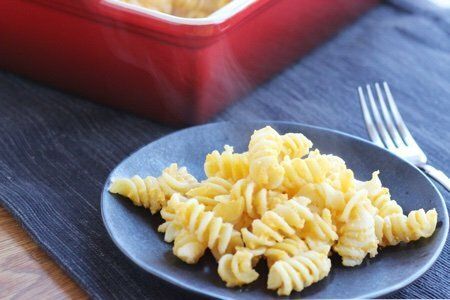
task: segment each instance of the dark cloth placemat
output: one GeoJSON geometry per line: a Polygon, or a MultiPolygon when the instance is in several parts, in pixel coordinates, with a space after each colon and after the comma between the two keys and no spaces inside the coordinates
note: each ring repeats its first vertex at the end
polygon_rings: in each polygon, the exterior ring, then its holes
{"type": "MultiPolygon", "coordinates": [[[[107,176],[114,166],[137,148],[175,130],[138,117],[94,104],[39,85],[7,73],[0,73],[0,203],[7,208],[37,242],[94,298],[115,298],[120,299],[153,298],[169,299],[193,296],[189,292],[181,290],[162,281],[143,271],[131,262],[114,246],[102,224],[99,205],[102,187],[107,176]]],[[[399,1],[376,8],[338,36],[221,114],[212,121],[265,119],[294,121],[336,129],[362,137],[367,137],[358,102],[355,86],[384,79],[390,83],[401,111],[414,136],[428,155],[431,164],[450,175],[449,151],[450,145],[450,30],[447,15],[399,1]]],[[[443,253],[430,270],[416,282],[391,296],[399,298],[449,298],[450,294],[448,278],[450,245],[447,241],[443,253]]],[[[439,188],[447,202],[450,194],[439,188]]]]}

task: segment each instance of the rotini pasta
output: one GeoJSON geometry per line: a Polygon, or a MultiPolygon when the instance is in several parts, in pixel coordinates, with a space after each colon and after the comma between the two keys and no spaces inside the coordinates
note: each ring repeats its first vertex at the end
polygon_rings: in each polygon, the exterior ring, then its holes
{"type": "Polygon", "coordinates": [[[368,196],[372,203],[378,210],[378,214],[383,218],[394,214],[403,214],[403,210],[397,203],[395,200],[391,200],[391,197],[388,189],[383,187],[379,178],[379,171],[377,171],[372,174],[372,177],[370,181],[364,182],[356,181],[357,185],[357,189],[367,190],[368,196]]]}
{"type": "Polygon", "coordinates": [[[183,261],[189,264],[193,264],[197,263],[199,259],[203,256],[207,248],[207,244],[199,241],[196,235],[184,229],[179,232],[174,241],[173,251],[174,255],[181,259],[183,261]]]}
{"type": "Polygon", "coordinates": [[[298,255],[309,250],[307,244],[301,239],[295,235],[291,237],[286,238],[272,246],[267,249],[264,254],[267,260],[267,264],[269,268],[277,261],[281,260],[298,255]]]}
{"type": "Polygon", "coordinates": [[[235,200],[229,195],[225,196],[219,196],[215,199],[219,199],[219,203],[214,207],[213,211],[215,216],[222,218],[224,222],[231,223],[234,227],[238,223],[246,225],[242,223],[243,219],[244,213],[244,200],[240,199],[235,200]]]}
{"type": "MultiPolygon", "coordinates": [[[[388,189],[382,186],[378,171],[374,172],[371,179],[365,182],[355,179],[353,172],[340,157],[321,153],[317,150],[310,151],[313,143],[301,134],[289,133],[281,135],[269,126],[253,132],[249,143],[248,152],[235,153],[233,147],[226,145],[223,152],[214,151],[206,156],[204,167],[206,179],[199,183],[186,169],[173,164],[166,168],[158,178],[150,176],[144,178],[138,177],[113,179],[109,191],[128,197],[136,205],[148,208],[153,214],[159,211],[164,222],[158,227],[158,231],[164,233],[164,240],[169,243],[173,242],[173,254],[185,263],[192,264],[197,263],[208,247],[218,263],[218,274],[228,287],[236,287],[254,282],[260,276],[254,268],[260,259],[265,259],[269,268],[267,287],[277,291],[279,295],[288,295],[293,291],[300,291],[328,275],[331,267],[330,256],[332,252],[341,255],[343,266],[355,266],[361,264],[367,256],[374,257],[378,252],[378,247],[386,247],[430,237],[436,229],[438,215],[435,209],[426,212],[422,209],[412,211],[406,216],[396,201],[392,200],[388,189]]],[[[203,6],[214,5],[205,0],[174,0],[165,2],[153,1],[154,5],[163,5],[162,9],[169,9],[173,12],[175,3],[180,10],[192,9],[201,11],[203,6]]],[[[195,12],[191,11],[190,15],[195,16],[195,12]]]]}
{"type": "Polygon", "coordinates": [[[245,212],[251,219],[259,218],[267,211],[274,208],[277,204],[286,202],[288,199],[287,195],[277,191],[273,191],[262,188],[258,188],[256,184],[250,179],[241,179],[233,185],[230,195],[231,195],[230,202],[216,206],[215,211],[216,212],[226,209],[236,216],[240,213],[245,212]],[[229,209],[229,206],[234,206],[234,209],[229,209]],[[239,201],[239,204],[234,203],[233,201],[239,201]]]}
{"type": "Polygon", "coordinates": [[[282,140],[279,134],[271,127],[267,126],[267,127],[255,131],[251,137],[249,145],[249,173],[252,180],[257,184],[268,189],[274,189],[281,185],[285,171],[279,162],[279,158],[282,148],[282,140]]]}
{"type": "Polygon", "coordinates": [[[221,257],[218,263],[218,272],[222,280],[226,282],[226,287],[231,287],[240,286],[244,284],[248,284],[256,280],[260,275],[254,270],[253,265],[254,267],[255,256],[261,255],[264,252],[256,253],[249,249],[243,248],[238,250],[237,250],[235,254],[226,254],[221,257]]]}
{"type": "Polygon", "coordinates": [[[164,240],[169,243],[173,242],[180,232],[183,230],[183,226],[178,222],[174,222],[176,217],[176,212],[181,202],[186,202],[188,199],[184,197],[179,194],[174,194],[171,198],[171,205],[168,205],[162,208],[160,212],[161,216],[165,222],[161,224],[158,228],[158,232],[165,233],[164,240]]]}
{"type": "MultiPolygon", "coordinates": [[[[173,222],[174,219],[171,219],[171,217],[167,217],[169,218],[164,220],[166,221],[158,227],[158,232],[164,233],[164,241],[165,241],[169,243],[173,242],[178,234],[180,233],[183,228],[183,226],[177,222],[173,222]]],[[[167,206],[161,210],[162,217],[164,213],[169,210],[167,206]]],[[[173,213],[168,211],[167,215],[171,215],[173,213]]]]}
{"type": "MultiPolygon", "coordinates": [[[[205,206],[201,204],[200,205],[196,199],[191,199],[187,201],[177,204],[177,209],[175,221],[177,221],[181,224],[190,232],[195,234],[199,241],[206,243],[211,250],[216,251],[216,254],[220,256],[226,253],[234,252],[235,249],[229,247],[231,243],[236,243],[234,237],[240,237],[239,233],[234,230],[232,224],[226,223],[220,218],[214,216],[214,213],[205,211],[205,206]]],[[[238,239],[237,244],[232,246],[243,246],[242,240],[238,239]]]]}
{"type": "Polygon", "coordinates": [[[195,198],[208,209],[210,210],[220,202],[216,198],[217,196],[226,195],[230,194],[230,192],[232,185],[228,180],[218,177],[211,177],[201,182],[201,183],[196,187],[188,191],[186,194],[189,198],[195,198]]]}
{"type": "Polygon", "coordinates": [[[278,295],[288,296],[294,290],[299,292],[312,284],[321,280],[329,274],[331,267],[331,260],[324,254],[313,251],[306,251],[294,257],[281,260],[276,262],[270,267],[267,284],[268,289],[277,290],[278,295]]]}
{"type": "Polygon", "coordinates": [[[273,246],[278,242],[282,241],[284,237],[292,236],[299,230],[303,228],[306,220],[313,219],[313,215],[300,199],[292,199],[285,203],[277,205],[273,210],[268,211],[259,219],[257,219],[252,222],[251,231],[246,228],[241,230],[243,240],[246,246],[251,249],[261,248],[273,246]]]}
{"type": "Polygon", "coordinates": [[[330,210],[333,215],[337,214],[342,211],[345,205],[345,200],[344,195],[341,191],[334,188],[326,182],[318,184],[312,184],[310,183],[305,185],[298,191],[297,196],[301,196],[309,198],[311,201],[311,205],[313,212],[320,212],[326,208],[330,210]]]}
{"type": "Polygon", "coordinates": [[[308,154],[310,149],[313,145],[311,141],[302,134],[298,133],[288,133],[280,137],[282,140],[282,146],[281,153],[282,157],[287,156],[291,158],[300,158],[308,154]]]}
{"type": "Polygon", "coordinates": [[[241,153],[234,153],[233,147],[226,145],[223,152],[221,154],[216,150],[206,156],[204,165],[204,169],[206,176],[211,177],[219,177],[227,180],[233,183],[239,180],[247,177],[249,173],[249,166],[248,157],[247,153],[239,154],[241,153]]]}
{"type": "Polygon", "coordinates": [[[373,215],[370,210],[371,203],[367,200],[366,201],[357,203],[348,219],[339,229],[339,241],[333,248],[342,258],[342,262],[344,266],[355,266],[361,264],[366,255],[369,254],[371,258],[377,255],[378,242],[376,231],[374,215],[373,215]]]}
{"type": "Polygon", "coordinates": [[[330,166],[328,160],[323,155],[317,155],[313,150],[308,157],[304,159],[300,158],[296,158],[292,159],[285,157],[281,164],[285,172],[284,179],[282,183],[283,187],[288,193],[290,195],[295,195],[299,190],[302,187],[308,183],[320,183],[324,181],[328,172],[329,172],[330,166]]]}
{"type": "Polygon", "coordinates": [[[426,238],[430,237],[436,229],[437,221],[437,214],[435,208],[426,212],[422,209],[418,210],[412,211],[406,216],[402,214],[396,214],[390,215],[384,218],[382,230],[383,234],[382,240],[380,244],[382,246],[391,246],[396,245],[401,242],[408,242],[417,240],[423,237],[426,238]]]}
{"type": "Polygon", "coordinates": [[[336,226],[333,225],[332,220],[331,212],[327,209],[323,209],[321,215],[315,213],[312,218],[306,221],[303,229],[300,233],[300,237],[304,239],[308,246],[310,250],[314,250],[314,251],[328,255],[333,244],[338,238],[336,231],[336,226]]]}
{"type": "Polygon", "coordinates": [[[142,206],[151,210],[152,214],[157,212],[166,205],[166,202],[173,194],[178,193],[183,194],[198,185],[196,178],[189,174],[186,168],[178,168],[177,164],[172,164],[163,171],[160,177],[156,178],[149,176],[143,179],[137,175],[131,178],[117,178],[113,179],[109,189],[111,193],[119,194],[128,198],[137,206],[142,206]]]}

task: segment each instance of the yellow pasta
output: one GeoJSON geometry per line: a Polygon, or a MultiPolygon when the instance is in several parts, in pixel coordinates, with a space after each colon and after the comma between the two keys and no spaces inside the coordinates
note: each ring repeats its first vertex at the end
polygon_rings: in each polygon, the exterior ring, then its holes
{"type": "Polygon", "coordinates": [[[436,229],[437,221],[437,213],[435,209],[430,210],[426,212],[422,209],[412,211],[406,216],[402,214],[395,214],[385,217],[383,221],[382,237],[381,246],[389,246],[396,245],[401,242],[408,242],[417,240],[423,237],[426,238],[430,237],[436,229]]]}
{"type": "Polygon", "coordinates": [[[164,240],[169,243],[173,242],[178,234],[180,233],[183,228],[183,227],[180,223],[174,222],[175,216],[175,212],[172,207],[165,206],[160,212],[162,217],[165,221],[165,222],[161,224],[158,228],[158,232],[164,233],[164,240]]]}
{"type": "Polygon", "coordinates": [[[243,245],[242,240],[239,239],[240,237],[239,233],[234,230],[232,224],[223,222],[222,218],[215,217],[214,213],[205,211],[205,206],[201,204],[200,205],[196,199],[191,199],[187,201],[177,204],[176,221],[180,222],[188,231],[195,234],[199,241],[206,243],[211,250],[216,250],[216,254],[220,256],[226,253],[231,253],[235,251],[234,247],[243,245]],[[238,239],[235,238],[237,235],[238,239]]]}
{"type": "Polygon", "coordinates": [[[218,177],[211,177],[201,182],[197,187],[196,187],[188,191],[186,194],[189,198],[193,198],[198,199],[199,203],[204,204],[206,208],[212,208],[220,202],[216,198],[217,196],[226,195],[230,194],[230,192],[232,185],[228,180],[218,177]]]}
{"type": "Polygon", "coordinates": [[[165,206],[161,209],[160,214],[164,221],[158,228],[158,232],[164,233],[164,240],[169,243],[173,242],[175,239],[183,229],[183,225],[175,220],[176,216],[176,212],[180,206],[181,202],[185,202],[189,199],[178,194],[173,194],[170,200],[170,205],[165,206]]]}
{"type": "Polygon", "coordinates": [[[249,173],[249,166],[248,157],[247,153],[234,153],[233,147],[226,145],[223,152],[221,154],[216,150],[206,156],[204,167],[205,174],[209,177],[219,177],[225,179],[234,183],[239,180],[247,177],[249,173]]]}
{"type": "Polygon", "coordinates": [[[364,182],[357,181],[357,189],[367,190],[369,198],[374,206],[378,209],[378,214],[382,217],[386,217],[395,214],[403,214],[403,210],[397,203],[395,200],[391,200],[391,197],[388,189],[383,187],[379,178],[379,171],[377,171],[372,174],[372,177],[370,181],[364,182]]]}
{"type": "Polygon", "coordinates": [[[218,263],[218,273],[223,281],[226,282],[226,286],[229,287],[241,286],[245,284],[248,284],[256,280],[260,275],[253,269],[254,265],[255,257],[261,256],[264,251],[256,251],[245,248],[237,250],[235,254],[226,254],[221,257],[218,263]]]}
{"type": "Polygon", "coordinates": [[[230,2],[232,0],[172,0],[173,6],[172,14],[179,16],[187,17],[196,18],[206,17],[212,13],[230,2]]]}
{"type": "Polygon", "coordinates": [[[150,9],[170,14],[172,11],[172,0],[121,0],[121,1],[132,4],[141,6],[150,9]]]}
{"type": "Polygon", "coordinates": [[[324,209],[320,215],[317,213],[314,214],[312,219],[307,220],[303,229],[300,233],[300,237],[304,239],[308,246],[310,250],[314,250],[314,251],[328,255],[333,244],[338,238],[336,231],[336,226],[333,225],[331,213],[328,209],[324,209]]]}
{"type": "Polygon", "coordinates": [[[281,241],[286,237],[294,235],[299,230],[303,228],[306,220],[313,218],[313,215],[300,199],[292,199],[285,203],[277,205],[274,209],[267,212],[259,219],[254,220],[252,223],[251,230],[244,228],[241,231],[244,242],[248,248],[253,249],[272,246],[281,241]]]}
{"type": "Polygon", "coordinates": [[[333,172],[328,174],[326,180],[333,188],[340,191],[345,194],[346,193],[350,192],[355,189],[356,181],[355,182],[353,171],[349,169],[345,169],[345,170],[338,172],[333,172]]]}
{"type": "Polygon", "coordinates": [[[321,280],[329,274],[331,267],[331,260],[324,254],[313,251],[307,251],[296,256],[275,262],[270,268],[268,278],[267,285],[268,289],[277,290],[278,295],[283,296],[291,295],[292,290],[299,292],[312,284],[321,280]]]}
{"type": "Polygon", "coordinates": [[[127,3],[138,5],[150,9],[181,17],[192,18],[201,18],[206,17],[230,2],[232,0],[120,0],[127,3]]]}
{"type": "Polygon", "coordinates": [[[166,202],[173,194],[178,193],[183,194],[198,185],[197,179],[188,173],[186,168],[178,168],[177,164],[172,164],[162,172],[161,176],[157,178],[149,176],[144,179],[138,176],[137,175],[131,178],[114,178],[108,190],[112,193],[119,194],[128,198],[137,206],[142,206],[151,210],[152,214],[157,212],[166,205],[166,202]]]}
{"type": "Polygon", "coordinates": [[[267,211],[274,208],[277,204],[285,202],[288,200],[288,196],[278,191],[273,191],[258,187],[251,179],[241,179],[233,185],[230,194],[230,202],[219,205],[215,208],[215,212],[220,210],[227,209],[236,216],[240,213],[246,213],[251,219],[259,218],[267,211]],[[229,205],[236,206],[234,209],[228,209],[229,205]],[[242,203],[237,204],[233,203],[233,201],[238,201],[242,203]],[[243,206],[239,208],[235,205],[243,206]]]}
{"type": "Polygon", "coordinates": [[[297,196],[301,196],[309,198],[311,201],[311,206],[315,208],[313,210],[316,212],[320,212],[326,208],[330,210],[334,216],[335,215],[342,211],[345,205],[345,200],[344,193],[336,189],[326,182],[318,184],[312,184],[310,183],[305,185],[298,191],[297,196]]]}
{"type": "MultiPolygon", "coordinates": [[[[164,222],[158,227],[166,242],[173,243],[173,254],[186,264],[196,264],[209,248],[218,263],[218,274],[228,287],[237,287],[254,282],[260,276],[254,269],[259,260],[265,259],[269,270],[267,289],[276,290],[279,295],[288,296],[293,291],[300,291],[328,275],[331,267],[330,255],[334,252],[341,256],[343,265],[351,267],[361,264],[365,258],[376,256],[380,247],[386,247],[430,237],[435,231],[438,217],[436,210],[414,210],[405,216],[400,205],[392,199],[389,190],[383,186],[376,170],[369,181],[358,181],[341,157],[311,150],[312,142],[301,133],[289,133],[281,135],[270,126],[255,131],[249,140],[248,152],[235,153],[233,147],[226,145],[222,153],[216,150],[206,156],[204,164],[206,179],[199,183],[185,168],[172,164],[157,178],[151,177],[113,178],[109,191],[130,198],[135,205],[150,209],[153,214],[159,211],[164,222]]],[[[193,16],[206,15],[215,3],[204,0],[176,0],[164,2],[148,0],[147,5],[153,5],[158,9],[193,16]]]]}
{"type": "Polygon", "coordinates": [[[359,202],[353,208],[350,215],[344,224],[339,229],[339,241],[333,248],[342,258],[342,264],[345,266],[355,266],[361,264],[368,253],[372,257],[376,256],[379,241],[377,237],[374,216],[371,212],[369,199],[364,202],[359,202]]]}
{"type": "Polygon", "coordinates": [[[291,236],[293,237],[286,238],[272,246],[267,249],[264,254],[267,260],[267,264],[269,268],[277,261],[281,260],[298,255],[309,250],[309,249],[306,243],[296,235],[291,236]]]}
{"type": "Polygon", "coordinates": [[[255,131],[251,137],[249,145],[249,149],[248,153],[249,157],[250,178],[257,184],[268,189],[274,189],[281,185],[285,171],[279,162],[279,158],[282,148],[282,140],[280,135],[271,127],[267,126],[267,127],[255,131]]]}
{"type": "Polygon", "coordinates": [[[301,188],[308,183],[320,183],[325,181],[328,171],[329,173],[330,165],[325,156],[314,154],[318,152],[311,152],[309,156],[305,159],[297,158],[292,159],[285,157],[281,164],[285,172],[284,179],[282,183],[283,188],[291,195],[295,195],[299,190],[301,188]]]}
{"type": "Polygon", "coordinates": [[[302,134],[300,133],[287,133],[281,137],[282,141],[282,145],[281,154],[283,157],[288,156],[291,158],[300,158],[308,154],[310,149],[313,145],[311,141],[302,134]]]}
{"type": "Polygon", "coordinates": [[[204,255],[205,251],[208,247],[206,243],[200,242],[195,234],[183,229],[176,237],[174,241],[173,251],[174,255],[181,259],[183,261],[189,264],[193,264],[197,263],[200,258],[204,255]]]}

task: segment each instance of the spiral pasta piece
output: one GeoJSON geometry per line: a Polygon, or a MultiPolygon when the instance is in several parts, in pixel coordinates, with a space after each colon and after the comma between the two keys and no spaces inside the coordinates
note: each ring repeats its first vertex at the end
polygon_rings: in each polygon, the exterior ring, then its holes
{"type": "Polygon", "coordinates": [[[364,182],[357,181],[357,189],[364,189],[368,191],[368,196],[372,203],[378,210],[378,214],[383,218],[394,214],[403,214],[403,209],[399,206],[395,200],[391,200],[389,189],[382,187],[382,184],[378,176],[380,171],[377,171],[372,174],[371,180],[364,182]]]}
{"type": "Polygon", "coordinates": [[[254,219],[249,217],[247,214],[242,214],[239,220],[233,224],[234,229],[238,230],[240,233],[241,229],[250,227],[254,219]]]}
{"type": "Polygon", "coordinates": [[[291,158],[300,158],[308,154],[310,149],[313,145],[311,141],[302,134],[300,133],[288,133],[281,136],[282,142],[282,146],[281,153],[282,157],[287,156],[291,158]]]}
{"type": "Polygon", "coordinates": [[[207,248],[207,244],[199,241],[196,235],[184,229],[182,229],[176,237],[174,241],[173,251],[174,255],[181,259],[183,261],[189,264],[193,264],[197,263],[199,259],[203,256],[207,248]]]}
{"type": "Polygon", "coordinates": [[[240,232],[234,229],[233,229],[227,246],[223,252],[220,248],[221,247],[215,246],[217,247],[210,248],[211,252],[216,260],[217,261],[219,261],[221,257],[225,254],[231,254],[235,253],[237,249],[242,248],[244,245],[242,238],[242,236],[240,232]]]}
{"type": "Polygon", "coordinates": [[[262,187],[269,189],[274,189],[281,185],[285,171],[278,161],[282,147],[282,141],[280,135],[274,129],[269,126],[255,131],[251,137],[249,145],[249,173],[251,178],[254,182],[262,187]]]}
{"type": "MultiPolygon", "coordinates": [[[[169,243],[174,241],[173,253],[183,261],[189,264],[196,263],[201,256],[203,256],[205,249],[209,247],[205,242],[201,242],[195,234],[186,230],[184,225],[180,221],[176,219],[177,212],[188,199],[178,194],[174,194],[171,198],[168,205],[160,211],[161,217],[166,221],[158,227],[158,231],[164,233],[164,240],[169,243]]],[[[232,234],[227,250],[230,253],[234,247],[242,245],[242,239],[240,235],[236,230],[232,234]]],[[[221,256],[221,255],[215,247],[214,249],[210,249],[217,261],[221,256]]]]}
{"type": "Polygon", "coordinates": [[[223,152],[221,154],[216,150],[206,156],[204,167],[205,174],[209,177],[219,177],[227,180],[234,183],[239,180],[247,177],[249,173],[248,153],[234,153],[233,147],[226,145],[223,152]]]}
{"type": "Polygon", "coordinates": [[[330,210],[333,215],[339,214],[340,210],[341,212],[345,206],[345,199],[344,195],[341,191],[337,190],[327,182],[325,182],[318,184],[307,184],[300,189],[296,195],[297,196],[301,196],[309,198],[311,201],[310,209],[315,212],[320,212],[326,208],[330,210]]]}
{"type": "Polygon", "coordinates": [[[412,211],[406,216],[402,214],[395,214],[387,216],[383,220],[383,226],[382,230],[383,234],[382,240],[380,244],[382,246],[391,246],[399,244],[401,242],[408,242],[417,240],[423,237],[426,238],[430,237],[435,231],[437,223],[437,213],[435,209],[430,210],[426,212],[422,209],[412,211]]]}
{"type": "Polygon", "coordinates": [[[340,173],[344,172],[348,170],[346,164],[344,160],[338,156],[330,154],[325,154],[323,155],[319,153],[321,152],[314,152],[310,155],[315,156],[321,155],[326,159],[327,159],[329,166],[329,172],[332,173],[340,173]]]}
{"type": "Polygon", "coordinates": [[[201,182],[197,187],[196,187],[188,191],[186,194],[187,197],[198,199],[199,203],[204,204],[206,208],[210,208],[207,210],[210,210],[220,202],[216,198],[217,196],[228,195],[233,185],[227,180],[219,177],[211,177],[201,182]]]}
{"type": "Polygon", "coordinates": [[[345,205],[339,217],[339,222],[344,223],[346,223],[351,222],[352,214],[357,206],[361,204],[364,204],[367,208],[372,210],[372,214],[376,214],[376,210],[372,205],[368,205],[367,200],[368,202],[368,194],[366,190],[358,190],[360,191],[355,191],[351,193],[346,194],[345,205]]]}
{"type": "Polygon", "coordinates": [[[327,209],[323,209],[322,214],[315,213],[312,218],[306,221],[303,229],[301,230],[300,235],[304,240],[307,244],[309,249],[321,253],[328,255],[332,246],[338,238],[336,230],[336,226],[333,225],[331,212],[327,209]]]}
{"type": "Polygon", "coordinates": [[[158,232],[164,233],[164,240],[169,243],[173,242],[175,239],[183,229],[183,227],[180,223],[175,221],[176,216],[176,212],[181,202],[185,202],[189,199],[179,194],[173,194],[170,200],[170,205],[165,206],[161,209],[160,214],[162,218],[165,222],[161,224],[158,228],[158,232]]]}
{"type": "Polygon", "coordinates": [[[285,172],[284,179],[282,185],[289,195],[295,195],[299,189],[308,183],[320,183],[324,181],[329,171],[329,162],[323,155],[311,155],[315,152],[313,150],[308,157],[304,159],[298,158],[292,159],[285,157],[281,164],[285,172]]]}
{"type": "Polygon", "coordinates": [[[276,205],[287,201],[288,199],[287,195],[277,191],[273,191],[262,188],[258,188],[256,184],[250,179],[241,179],[234,184],[231,190],[230,197],[230,202],[226,202],[215,207],[214,211],[218,212],[224,209],[228,209],[229,206],[237,205],[231,201],[241,201],[242,208],[240,209],[237,207],[229,211],[240,218],[239,213],[245,212],[249,217],[254,219],[262,216],[267,211],[273,209],[276,205]]]}
{"type": "Polygon", "coordinates": [[[224,282],[226,282],[226,286],[229,287],[241,286],[245,284],[248,284],[256,280],[260,276],[253,268],[254,264],[253,262],[255,258],[258,254],[249,249],[243,248],[238,250],[237,250],[235,254],[226,254],[221,257],[218,263],[218,271],[219,275],[224,282]]]}
{"type": "Polygon", "coordinates": [[[277,205],[273,210],[268,211],[259,219],[257,219],[252,222],[251,231],[246,228],[241,230],[243,240],[246,246],[251,249],[261,248],[273,246],[278,242],[281,242],[285,237],[294,235],[298,231],[303,228],[306,220],[313,219],[313,215],[305,205],[301,198],[294,198],[285,203],[277,205]]]}
{"type": "Polygon", "coordinates": [[[349,169],[345,169],[345,170],[338,172],[330,172],[327,176],[326,181],[335,189],[345,194],[346,193],[350,192],[355,189],[356,180],[355,180],[353,171],[349,169]]]}
{"type": "Polygon", "coordinates": [[[325,177],[326,182],[330,184],[333,188],[344,193],[346,193],[355,188],[355,183],[353,171],[349,169],[347,169],[345,161],[341,158],[337,156],[328,154],[321,154],[317,150],[310,153],[310,157],[315,158],[321,156],[321,159],[325,159],[327,162],[327,171],[325,177]]]}
{"type": "Polygon", "coordinates": [[[117,178],[113,179],[109,188],[110,192],[124,196],[130,199],[137,206],[142,206],[149,209],[153,215],[166,205],[167,200],[175,193],[179,193],[183,194],[198,185],[197,180],[191,175],[187,171],[186,167],[178,168],[177,164],[172,164],[162,172],[161,176],[157,178],[149,176],[144,179],[137,175],[130,178],[117,178]]]}
{"type": "Polygon", "coordinates": [[[375,217],[370,211],[369,206],[371,206],[370,202],[367,199],[366,202],[360,202],[354,207],[349,220],[342,225],[339,229],[339,239],[337,244],[333,248],[342,258],[342,264],[345,266],[355,266],[361,264],[368,253],[372,257],[377,255],[378,241],[375,224],[375,217]]]}
{"type": "Polygon", "coordinates": [[[323,279],[329,274],[331,267],[331,261],[326,255],[315,251],[307,251],[296,256],[275,262],[270,268],[268,278],[267,285],[268,289],[277,290],[278,295],[283,296],[287,296],[291,294],[292,290],[299,292],[310,285],[323,279]]]}
{"type": "Polygon", "coordinates": [[[307,244],[301,239],[294,235],[294,236],[287,238],[283,239],[283,241],[279,242],[272,246],[267,249],[264,254],[267,260],[267,264],[269,268],[277,261],[286,259],[290,257],[293,257],[309,250],[307,244]]]}
{"type": "MultiPolygon", "coordinates": [[[[222,218],[215,217],[213,212],[207,212],[204,205],[198,203],[197,199],[189,199],[188,201],[177,204],[176,216],[175,221],[180,223],[185,229],[194,234],[195,234],[200,242],[206,243],[216,257],[221,256],[226,253],[233,253],[235,250],[235,246],[241,246],[243,245],[240,233],[233,229],[233,224],[223,222],[222,218]]],[[[170,199],[169,205],[173,205],[170,199]]]]}

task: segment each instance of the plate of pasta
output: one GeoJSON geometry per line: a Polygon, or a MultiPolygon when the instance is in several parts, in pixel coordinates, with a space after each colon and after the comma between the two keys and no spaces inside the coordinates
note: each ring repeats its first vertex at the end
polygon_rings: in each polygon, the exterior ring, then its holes
{"type": "Polygon", "coordinates": [[[176,285],[208,296],[225,299],[238,298],[261,299],[279,296],[298,298],[372,298],[386,295],[407,285],[422,275],[437,259],[445,243],[449,228],[448,215],[443,198],[428,178],[412,165],[387,151],[359,138],[331,130],[288,122],[257,121],[244,123],[216,123],[194,127],[176,132],[151,143],[126,158],[113,170],[104,186],[101,205],[104,224],[113,241],[124,254],[145,270],[176,285]]]}

